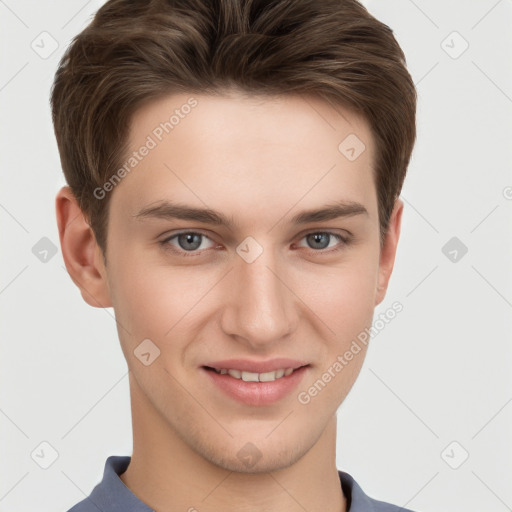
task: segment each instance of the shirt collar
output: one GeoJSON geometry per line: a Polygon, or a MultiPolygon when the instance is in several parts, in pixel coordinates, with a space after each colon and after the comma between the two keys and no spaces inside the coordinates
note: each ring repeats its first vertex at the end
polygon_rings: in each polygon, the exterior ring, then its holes
{"type": "MultiPolygon", "coordinates": [[[[130,456],[114,456],[107,457],[102,481],[96,485],[90,495],[85,501],[94,506],[91,510],[98,509],[99,512],[155,512],[144,503],[124,484],[119,475],[125,472],[131,460],[130,456]]],[[[377,506],[379,504],[386,505],[367,496],[351,475],[342,471],[338,471],[341,485],[347,504],[347,512],[371,512],[379,510],[385,510],[377,506]]]]}
{"type": "Polygon", "coordinates": [[[119,477],[127,468],[131,460],[131,456],[109,456],[106,461],[102,480],[92,491],[88,499],[98,508],[99,512],[155,512],[140,500],[123,482],[119,477]]]}

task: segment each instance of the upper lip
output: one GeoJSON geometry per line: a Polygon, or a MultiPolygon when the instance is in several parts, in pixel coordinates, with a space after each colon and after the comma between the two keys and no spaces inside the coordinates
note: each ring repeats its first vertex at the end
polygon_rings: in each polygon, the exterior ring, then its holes
{"type": "Polygon", "coordinates": [[[212,362],[207,363],[202,366],[206,366],[217,369],[237,369],[243,371],[258,373],[262,373],[274,371],[280,369],[284,369],[291,368],[295,369],[308,364],[307,362],[288,358],[277,358],[264,361],[259,361],[244,359],[231,359],[212,362]]]}

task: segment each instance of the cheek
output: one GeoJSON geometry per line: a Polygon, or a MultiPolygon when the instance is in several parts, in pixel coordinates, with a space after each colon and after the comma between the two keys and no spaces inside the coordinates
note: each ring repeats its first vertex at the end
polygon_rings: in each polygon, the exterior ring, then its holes
{"type": "Polygon", "coordinates": [[[322,337],[322,342],[318,344],[318,366],[314,374],[303,383],[297,397],[299,410],[312,417],[323,417],[333,413],[345,398],[355,382],[363,364],[369,341],[366,329],[371,326],[374,310],[376,279],[376,258],[369,253],[365,255],[361,252],[356,262],[352,261],[342,268],[330,271],[322,276],[322,280],[308,280],[304,285],[301,292],[304,301],[315,314],[308,317],[313,321],[314,315],[321,319],[316,324],[316,334],[322,337]]]}
{"type": "Polygon", "coordinates": [[[303,269],[294,276],[294,285],[298,295],[306,304],[330,329],[338,341],[346,340],[347,336],[356,334],[370,323],[373,315],[378,273],[377,258],[372,250],[359,250],[337,267],[329,268],[321,267],[309,272],[303,269]]]}
{"type": "Polygon", "coordinates": [[[133,255],[120,260],[112,277],[113,301],[116,313],[116,318],[126,330],[120,329],[124,343],[128,342],[127,335],[130,339],[130,346],[140,343],[145,337],[153,340],[162,350],[172,342],[174,348],[179,341],[177,334],[190,329],[194,317],[215,281],[211,275],[192,267],[173,268],[169,265],[153,262],[148,257],[133,255]]]}

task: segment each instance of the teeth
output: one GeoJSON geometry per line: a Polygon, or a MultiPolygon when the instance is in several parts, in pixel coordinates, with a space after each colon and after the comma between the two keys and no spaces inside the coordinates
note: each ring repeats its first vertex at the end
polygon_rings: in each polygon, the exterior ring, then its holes
{"type": "Polygon", "coordinates": [[[268,372],[259,374],[259,381],[264,382],[274,381],[276,378],[276,372],[274,371],[270,371],[272,372],[268,372]]]}
{"type": "Polygon", "coordinates": [[[236,369],[226,369],[214,369],[217,373],[222,374],[227,374],[234,378],[242,380],[248,382],[270,382],[283,377],[289,375],[293,372],[294,368],[280,369],[274,371],[262,373],[258,373],[245,371],[241,371],[236,369]]]}
{"type": "Polygon", "coordinates": [[[243,378],[241,379],[247,382],[258,382],[259,380],[259,374],[257,373],[250,372],[246,371],[242,371],[241,377],[243,378]]]}

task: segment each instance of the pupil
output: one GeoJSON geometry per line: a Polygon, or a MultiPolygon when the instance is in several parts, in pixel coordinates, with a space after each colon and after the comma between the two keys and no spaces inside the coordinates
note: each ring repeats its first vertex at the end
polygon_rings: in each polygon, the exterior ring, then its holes
{"type": "Polygon", "coordinates": [[[199,234],[184,234],[179,236],[178,238],[180,246],[184,249],[189,249],[193,250],[197,249],[200,245],[200,239],[201,235],[199,234]],[[186,241],[185,244],[192,244],[192,247],[185,245],[184,247],[181,242],[183,237],[186,241]],[[194,238],[196,239],[195,244],[194,243],[194,238]]]}
{"type": "Polygon", "coordinates": [[[326,233],[316,233],[310,236],[312,236],[314,240],[314,242],[315,244],[320,243],[320,245],[322,245],[321,240],[321,238],[324,238],[324,242],[327,242],[327,243],[324,243],[322,247],[314,247],[317,248],[323,248],[327,247],[328,243],[328,238],[329,235],[326,233]]]}

